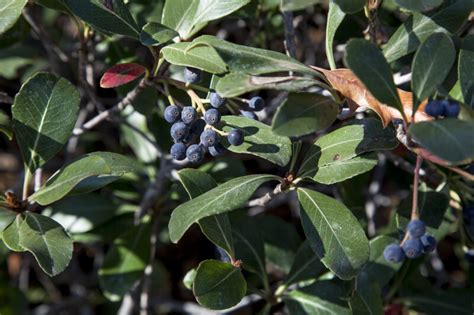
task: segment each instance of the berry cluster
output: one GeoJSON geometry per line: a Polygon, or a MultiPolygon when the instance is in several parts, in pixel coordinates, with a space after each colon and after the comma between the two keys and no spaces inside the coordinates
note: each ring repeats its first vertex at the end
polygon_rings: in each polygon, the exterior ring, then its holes
{"type": "Polygon", "coordinates": [[[422,253],[432,252],[436,248],[437,242],[433,236],[425,233],[426,231],[425,224],[420,220],[416,219],[410,221],[407,227],[408,238],[404,240],[401,245],[397,244],[389,244],[384,250],[383,254],[385,259],[390,262],[395,263],[401,262],[405,257],[412,259],[420,257],[422,253]]]}
{"type": "MultiPolygon", "coordinates": [[[[187,158],[192,163],[198,163],[202,161],[206,152],[213,156],[218,156],[223,154],[226,150],[224,146],[219,142],[219,135],[227,137],[228,143],[234,146],[239,146],[243,144],[244,140],[244,136],[242,130],[235,128],[226,133],[216,128],[221,120],[220,108],[225,105],[227,100],[216,93],[210,93],[209,99],[210,109],[200,111],[191,106],[180,107],[176,105],[167,106],[164,112],[164,118],[168,123],[172,124],[170,131],[171,136],[175,143],[171,146],[170,153],[173,159],[180,161],[187,158]]],[[[184,71],[184,77],[186,82],[190,84],[197,83],[201,80],[202,70],[187,67],[184,71]]],[[[251,110],[258,111],[263,109],[265,104],[263,99],[259,97],[254,97],[248,101],[248,105],[251,110]]],[[[243,114],[244,116],[249,117],[248,115],[243,114]]],[[[256,116],[251,118],[256,119],[256,116]]]]}
{"type": "Polygon", "coordinates": [[[428,102],[425,108],[425,112],[429,115],[436,118],[442,117],[451,118],[457,118],[461,110],[460,105],[458,102],[450,100],[432,100],[428,102]]]}

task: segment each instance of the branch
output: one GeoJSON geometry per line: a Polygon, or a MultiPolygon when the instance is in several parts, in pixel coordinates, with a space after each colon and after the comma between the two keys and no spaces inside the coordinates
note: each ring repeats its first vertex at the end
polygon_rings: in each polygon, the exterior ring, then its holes
{"type": "Polygon", "coordinates": [[[278,195],[282,193],[283,193],[282,185],[281,183],[276,186],[274,190],[268,193],[261,197],[251,200],[247,202],[246,207],[263,207],[267,205],[270,201],[278,195]]]}
{"type": "Polygon", "coordinates": [[[295,35],[293,21],[293,13],[290,11],[284,11],[282,12],[285,34],[285,48],[288,56],[294,58],[296,58],[296,52],[295,39],[294,41],[295,35]]]}

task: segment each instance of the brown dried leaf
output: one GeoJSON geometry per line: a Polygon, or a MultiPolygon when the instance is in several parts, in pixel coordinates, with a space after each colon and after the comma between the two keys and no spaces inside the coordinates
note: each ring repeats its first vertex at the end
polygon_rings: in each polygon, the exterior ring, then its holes
{"type": "MultiPolygon", "coordinates": [[[[369,108],[376,112],[381,119],[384,126],[387,126],[389,122],[394,119],[403,119],[401,114],[398,110],[394,108],[379,102],[366,88],[364,85],[351,70],[343,68],[334,70],[328,70],[316,67],[311,67],[323,73],[334,89],[335,89],[345,97],[350,100],[349,104],[354,103],[358,106],[368,107],[369,108]]],[[[398,89],[398,91],[404,110],[405,114],[411,123],[413,99],[412,93],[398,89]]],[[[424,113],[424,109],[426,101],[419,106],[415,116],[415,121],[419,122],[422,121],[432,120],[433,118],[424,113]]]]}

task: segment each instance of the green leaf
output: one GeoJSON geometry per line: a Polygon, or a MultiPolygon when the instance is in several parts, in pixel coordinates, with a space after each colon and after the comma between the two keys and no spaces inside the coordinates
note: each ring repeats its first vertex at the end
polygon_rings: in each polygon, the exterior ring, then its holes
{"type": "MultiPolygon", "coordinates": [[[[234,252],[232,236],[232,232],[229,219],[227,214],[221,214],[212,216],[201,219],[198,223],[202,231],[211,242],[225,250],[230,257],[234,258],[234,252]]],[[[194,169],[184,169],[178,172],[178,177],[191,199],[195,198],[216,187],[217,184],[211,176],[204,172],[194,169]]]]}
{"type": "Polygon", "coordinates": [[[326,129],[336,120],[339,110],[339,106],[336,102],[329,98],[324,96],[312,93],[291,93],[286,100],[278,109],[273,119],[272,126],[272,130],[277,134],[285,136],[292,136],[297,137],[326,129]]]}
{"type": "Polygon", "coordinates": [[[4,240],[6,245],[13,250],[29,251],[35,258],[43,271],[50,276],[54,276],[62,272],[68,265],[72,257],[73,243],[61,225],[49,218],[42,215],[31,212],[26,212],[17,216],[16,220],[9,225],[3,234],[4,240]]]}
{"type": "Polygon", "coordinates": [[[299,177],[308,177],[325,184],[329,184],[342,181],[369,170],[375,165],[375,156],[366,153],[378,150],[386,150],[395,148],[398,144],[395,132],[390,126],[384,129],[380,121],[376,119],[370,118],[359,121],[356,121],[352,124],[338,129],[318,139],[309,149],[300,167],[299,177]]]}
{"type": "Polygon", "coordinates": [[[187,289],[192,290],[192,288],[196,274],[196,268],[192,268],[186,273],[182,280],[183,284],[187,289]]]}
{"type": "Polygon", "coordinates": [[[413,112],[417,111],[419,103],[430,97],[435,92],[437,88],[446,78],[456,58],[456,50],[453,42],[449,36],[443,33],[434,33],[421,45],[414,57],[412,68],[412,89],[414,96],[413,112]]]}
{"type": "Polygon", "coordinates": [[[294,259],[294,262],[288,275],[284,283],[288,286],[292,284],[311,279],[315,279],[323,272],[327,270],[321,262],[318,256],[314,252],[311,248],[310,242],[307,239],[299,248],[294,259]]]}
{"type": "Polygon", "coordinates": [[[368,314],[373,315],[384,315],[383,303],[380,292],[382,291],[377,282],[359,281],[361,277],[358,277],[358,281],[356,283],[356,289],[353,294],[349,302],[352,313],[352,315],[364,315],[368,314]]]}
{"type": "Polygon", "coordinates": [[[13,123],[13,129],[16,135],[16,138],[21,150],[26,167],[32,173],[61,150],[69,138],[76,121],[78,113],[80,100],[80,96],[77,90],[69,81],[51,74],[43,73],[38,73],[25,82],[16,96],[12,107],[13,123]]]}
{"type": "Polygon", "coordinates": [[[7,31],[11,27],[13,26],[20,16],[23,9],[27,2],[27,0],[0,0],[0,17],[1,15],[0,24],[0,35],[7,31]]]}
{"type": "Polygon", "coordinates": [[[128,9],[123,0],[84,0],[80,1],[74,0],[63,0],[70,10],[72,12],[84,21],[89,24],[94,28],[107,34],[118,34],[128,36],[137,39],[139,39],[140,29],[128,9]]]}
{"type": "Polygon", "coordinates": [[[291,291],[284,299],[285,303],[288,308],[291,315],[323,314],[326,315],[350,315],[351,313],[348,305],[346,301],[347,297],[347,290],[340,284],[327,280],[319,281],[311,285],[291,291]]]}
{"type": "Polygon", "coordinates": [[[348,43],[344,60],[347,65],[361,81],[375,98],[382,103],[397,109],[404,115],[403,108],[394,82],[390,67],[380,50],[374,45],[368,41],[363,39],[353,39],[348,43]]]}
{"type": "Polygon", "coordinates": [[[283,11],[296,11],[301,10],[314,5],[317,4],[321,3],[321,0],[283,0],[281,1],[280,10],[283,11]]]}
{"type": "Polygon", "coordinates": [[[329,2],[329,8],[327,24],[326,29],[326,36],[325,45],[326,53],[331,70],[335,70],[337,68],[336,65],[333,52],[333,46],[334,40],[337,30],[341,24],[345,17],[345,13],[341,9],[337,3],[333,1],[329,2]]]}
{"type": "Polygon", "coordinates": [[[408,10],[416,12],[418,11],[423,12],[429,11],[434,9],[441,5],[443,2],[443,0],[419,0],[415,1],[409,0],[395,0],[396,3],[402,7],[408,10]]]}
{"type": "Polygon", "coordinates": [[[171,216],[169,224],[169,230],[170,238],[173,243],[177,243],[191,225],[202,219],[209,216],[228,212],[239,208],[245,205],[246,201],[250,198],[259,186],[268,181],[275,180],[279,180],[279,177],[271,175],[250,175],[231,180],[201,195],[196,198],[182,204],[175,209],[171,216]]]}
{"type": "Polygon", "coordinates": [[[165,44],[180,35],[177,32],[159,23],[153,22],[148,22],[142,29],[140,36],[140,40],[143,45],[148,46],[156,46],[160,45],[165,44]]]}
{"type": "Polygon", "coordinates": [[[223,127],[222,131],[227,132],[234,128],[242,129],[244,136],[244,143],[239,146],[230,146],[225,138],[223,144],[231,151],[235,153],[244,153],[254,155],[269,161],[283,167],[289,163],[291,156],[291,142],[289,138],[282,136],[278,136],[271,131],[271,127],[262,123],[245,117],[229,116],[222,116],[223,127]]]}
{"type": "Polygon", "coordinates": [[[149,259],[150,251],[150,239],[151,225],[148,223],[130,227],[129,230],[115,240],[113,245],[107,253],[105,257],[102,265],[98,272],[100,285],[108,299],[112,301],[119,301],[130,289],[134,284],[142,278],[146,265],[149,259]]]}
{"type": "Polygon", "coordinates": [[[0,207],[0,233],[11,223],[12,223],[15,218],[17,214],[17,213],[11,210],[7,209],[3,207],[0,207]]]}
{"type": "Polygon", "coordinates": [[[366,1],[364,0],[332,0],[339,6],[342,11],[351,14],[356,13],[364,8],[366,1]]]}
{"type": "Polygon", "coordinates": [[[280,72],[286,72],[290,71],[318,76],[320,73],[293,59],[284,54],[268,50],[239,45],[208,35],[204,35],[195,39],[192,43],[206,43],[215,48],[228,67],[231,72],[240,72],[252,75],[256,75],[280,72]]]}
{"type": "Polygon", "coordinates": [[[464,101],[462,102],[467,105],[472,109],[474,109],[474,81],[473,77],[474,69],[474,35],[472,34],[467,36],[463,40],[461,50],[459,54],[458,72],[459,80],[464,101]]]}
{"type": "Polygon", "coordinates": [[[67,13],[70,13],[70,11],[66,4],[62,1],[64,0],[37,0],[34,2],[46,8],[47,8],[60,11],[67,13]]]}
{"type": "Polygon", "coordinates": [[[218,183],[222,183],[234,178],[246,175],[246,168],[241,160],[229,157],[222,157],[213,159],[207,163],[200,166],[200,170],[207,173],[213,177],[218,183]]]}
{"type": "Polygon", "coordinates": [[[207,260],[200,263],[197,269],[193,285],[193,292],[198,303],[210,309],[217,310],[227,309],[239,303],[245,295],[247,290],[246,281],[239,268],[234,267],[232,264],[214,260],[207,260]]]}
{"type": "Polygon", "coordinates": [[[13,131],[10,117],[0,110],[0,132],[7,136],[8,139],[11,140],[13,139],[13,131]]]}
{"type": "Polygon", "coordinates": [[[401,298],[400,301],[411,309],[416,310],[424,314],[437,315],[451,314],[462,315],[472,315],[472,298],[473,294],[472,289],[450,289],[448,290],[436,291],[432,290],[427,292],[412,293],[401,298]]]}
{"type": "Polygon", "coordinates": [[[206,44],[183,42],[169,45],[163,48],[161,51],[165,60],[174,65],[187,66],[197,68],[206,71],[206,72],[219,74],[227,72],[227,66],[218,53],[213,47],[206,44]]]}
{"type": "Polygon", "coordinates": [[[134,161],[124,156],[115,153],[105,152],[95,152],[81,156],[65,165],[52,176],[39,190],[29,197],[29,202],[37,202],[42,205],[47,205],[60,199],[76,188],[80,188],[84,191],[89,191],[97,189],[117,179],[126,173],[136,171],[137,167],[134,161]]]}
{"type": "Polygon", "coordinates": [[[311,78],[282,76],[275,77],[263,76],[254,76],[243,73],[230,73],[220,79],[216,86],[216,91],[223,97],[229,98],[234,97],[251,92],[265,89],[291,91],[299,91],[320,84],[320,82],[311,78]]]}
{"type": "Polygon", "coordinates": [[[451,119],[447,119],[417,123],[410,126],[409,133],[420,146],[426,149],[431,153],[445,161],[451,164],[463,164],[470,163],[474,158],[474,129],[474,122],[463,121],[456,119],[451,119]]]}
{"type": "Polygon", "coordinates": [[[329,197],[314,191],[302,188],[298,188],[297,192],[301,210],[301,220],[305,234],[312,245],[313,249],[320,258],[324,265],[332,271],[340,278],[346,280],[354,278],[357,274],[360,268],[366,263],[369,258],[369,243],[364,231],[352,213],[341,203],[329,197]]]}
{"type": "Polygon", "coordinates": [[[444,5],[429,14],[415,13],[408,18],[397,30],[392,36],[384,48],[383,52],[388,62],[392,62],[416,50],[419,45],[426,40],[429,36],[435,32],[454,33],[464,24],[470,13],[472,4],[471,0],[457,0],[453,1],[449,1],[444,5]]]}

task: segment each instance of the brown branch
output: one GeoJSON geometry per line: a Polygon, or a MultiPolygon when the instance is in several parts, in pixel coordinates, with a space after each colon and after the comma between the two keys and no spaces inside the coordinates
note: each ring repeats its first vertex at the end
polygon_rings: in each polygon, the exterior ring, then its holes
{"type": "Polygon", "coordinates": [[[420,176],[419,175],[423,159],[422,157],[418,155],[416,160],[416,164],[414,172],[413,191],[412,207],[411,216],[411,220],[414,220],[419,218],[418,207],[418,192],[419,180],[420,176]]]}

